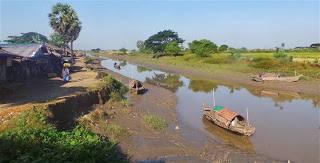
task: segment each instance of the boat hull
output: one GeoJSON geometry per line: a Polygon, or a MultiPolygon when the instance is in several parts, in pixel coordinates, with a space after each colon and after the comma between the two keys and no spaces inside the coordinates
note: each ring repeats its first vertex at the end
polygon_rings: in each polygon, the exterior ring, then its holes
{"type": "Polygon", "coordinates": [[[260,81],[258,82],[265,81],[285,81],[292,82],[296,82],[303,76],[301,75],[293,77],[262,77],[264,78],[257,76],[259,75],[254,75],[253,78],[254,81],[260,81]]]}

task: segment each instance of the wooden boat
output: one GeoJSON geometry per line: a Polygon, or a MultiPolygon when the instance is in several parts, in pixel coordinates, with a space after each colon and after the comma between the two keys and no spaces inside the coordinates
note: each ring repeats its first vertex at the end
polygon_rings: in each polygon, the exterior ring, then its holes
{"type": "Polygon", "coordinates": [[[129,90],[130,90],[136,93],[137,94],[141,94],[145,92],[147,88],[142,84],[143,83],[137,80],[134,80],[130,82],[129,85],[129,90]]]}
{"type": "Polygon", "coordinates": [[[114,63],[114,68],[121,70],[120,69],[120,64],[114,63]]]}
{"type": "Polygon", "coordinates": [[[211,108],[207,106],[206,107],[204,103],[202,104],[203,112],[204,116],[205,114],[206,119],[215,124],[223,128],[228,130],[245,136],[249,136],[253,134],[256,128],[252,126],[247,124],[245,118],[240,115],[239,114],[221,106],[216,106],[213,108],[211,108]]]}
{"type": "Polygon", "coordinates": [[[288,77],[281,77],[277,75],[268,75],[260,77],[259,75],[253,75],[253,80],[256,81],[260,81],[258,82],[265,81],[281,81],[296,82],[302,77],[302,74],[298,75],[300,76],[288,77]]]}

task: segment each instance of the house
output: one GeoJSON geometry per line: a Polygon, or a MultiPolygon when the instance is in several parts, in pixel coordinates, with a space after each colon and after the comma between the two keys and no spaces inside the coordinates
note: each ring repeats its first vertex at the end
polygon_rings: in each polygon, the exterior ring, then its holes
{"type": "Polygon", "coordinates": [[[14,54],[5,50],[0,47],[0,84],[2,83],[6,83],[8,81],[13,80],[14,77],[12,73],[9,71],[12,66],[12,64],[13,60],[18,58],[22,58],[21,56],[14,54]]]}
{"type": "Polygon", "coordinates": [[[42,58],[44,57],[44,53],[47,53],[47,49],[46,49],[44,44],[42,43],[22,43],[18,44],[0,44],[3,50],[4,50],[16,55],[21,56],[21,59],[14,59],[12,64],[14,65],[7,71],[12,71],[14,78],[15,81],[20,81],[25,80],[33,76],[38,76],[41,68],[41,65],[46,64],[46,59],[42,58]]]}

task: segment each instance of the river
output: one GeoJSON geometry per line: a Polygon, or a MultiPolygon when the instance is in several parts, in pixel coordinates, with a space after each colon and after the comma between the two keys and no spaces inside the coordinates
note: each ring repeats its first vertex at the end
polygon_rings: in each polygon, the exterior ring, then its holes
{"type": "Polygon", "coordinates": [[[255,88],[202,78],[174,74],[151,69],[124,61],[118,61],[107,59],[101,62],[102,66],[110,70],[131,78],[162,87],[166,88],[174,92],[178,98],[178,103],[176,107],[179,123],[187,125],[200,132],[212,137],[219,142],[225,144],[244,150],[252,151],[256,153],[272,159],[281,160],[288,160],[296,162],[319,162],[319,135],[320,131],[319,116],[320,95],[301,94],[296,92],[288,92],[255,88]],[[212,87],[215,91],[215,103],[230,109],[246,117],[246,107],[249,111],[249,123],[257,128],[255,132],[250,138],[236,135],[212,124],[203,117],[201,105],[202,101],[207,105],[212,106],[213,102],[212,87]],[[122,66],[120,70],[114,68],[115,61],[122,66]]]}

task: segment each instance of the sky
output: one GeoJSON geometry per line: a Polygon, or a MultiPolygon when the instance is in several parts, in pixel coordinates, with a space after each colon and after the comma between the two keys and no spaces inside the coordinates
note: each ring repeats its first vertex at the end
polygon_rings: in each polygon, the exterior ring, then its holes
{"type": "Polygon", "coordinates": [[[293,1],[289,0],[278,1],[274,0],[265,1],[259,0],[244,0],[226,1],[208,0],[204,1],[188,0],[176,0],[172,1],[166,0],[159,1],[145,0],[110,1],[104,0],[99,1],[85,0],[54,1],[42,0],[36,0],[32,1],[24,0],[0,0],[0,41],[6,40],[8,36],[17,35],[28,32],[36,32],[44,35],[48,37],[54,32],[49,25],[48,15],[51,11],[52,6],[58,2],[70,4],[77,13],[83,27],[78,38],[74,43],[74,48],[79,50],[89,50],[94,48],[98,48],[106,50],[125,48],[130,50],[136,48],[136,42],[139,40],[145,40],[152,35],[160,31],[170,29],[178,33],[179,36],[185,40],[184,47],[188,47],[188,43],[194,40],[207,39],[213,42],[219,46],[225,44],[231,47],[238,48],[245,47],[249,49],[267,49],[276,47],[285,42],[285,48],[293,48],[299,46],[308,46],[313,43],[320,42],[320,36],[319,11],[320,5],[319,0],[297,0],[293,1]]]}

